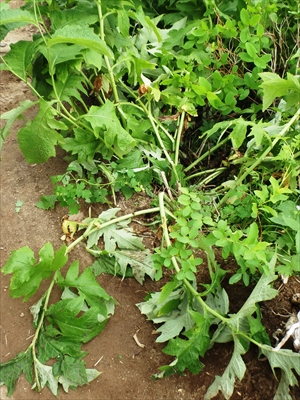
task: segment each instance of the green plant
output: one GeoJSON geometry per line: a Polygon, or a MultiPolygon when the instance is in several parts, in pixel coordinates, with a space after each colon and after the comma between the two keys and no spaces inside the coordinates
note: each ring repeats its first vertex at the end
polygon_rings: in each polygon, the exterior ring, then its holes
{"type": "MultiPolygon", "coordinates": [[[[281,353],[271,347],[269,338],[262,323],[259,303],[274,298],[278,291],[272,288],[272,283],[276,278],[275,269],[277,254],[273,253],[268,261],[257,248],[265,245],[257,240],[257,227],[252,224],[248,237],[242,241],[237,231],[223,242],[219,234],[223,233],[220,224],[224,225],[224,221],[219,221],[217,230],[212,230],[212,234],[205,237],[200,231],[205,231],[209,228],[214,229],[215,223],[209,215],[199,213],[201,202],[196,194],[183,189],[183,193],[178,199],[181,206],[173,216],[165,207],[164,194],[159,194],[165,244],[164,248],[158,249],[154,258],[154,265],[157,270],[156,280],[162,275],[162,268],[165,267],[172,271],[172,276],[159,292],[151,293],[144,302],[138,304],[140,311],[156,324],[161,324],[156,331],[159,335],[156,341],[160,343],[167,343],[164,352],[175,358],[169,365],[160,367],[160,373],[155,376],[160,378],[177,372],[181,374],[187,369],[194,374],[198,374],[204,366],[201,360],[205,355],[206,351],[216,343],[225,343],[233,340],[234,347],[231,359],[222,376],[216,376],[214,382],[209,388],[204,398],[207,400],[212,399],[220,390],[226,399],[230,398],[233,392],[236,379],[242,380],[247,368],[242,358],[252,343],[258,348],[258,352],[267,358],[273,371],[276,367],[281,369],[281,377],[276,396],[283,397],[287,395],[290,386],[297,383],[293,370],[299,375],[299,355],[289,350],[285,350],[281,353]],[[237,313],[230,312],[229,298],[221,283],[225,273],[216,262],[211,245],[224,246],[226,241],[228,254],[231,250],[239,263],[238,256],[245,262],[253,261],[264,266],[257,283],[246,301],[237,313]],[[198,282],[197,275],[201,269],[202,259],[193,257],[200,249],[207,259],[209,276],[208,283],[198,282]],[[172,216],[176,222],[169,229],[167,216],[172,216]],[[234,240],[234,249],[230,244],[230,239],[234,240]],[[217,241],[211,238],[217,236],[217,241]],[[256,241],[256,247],[251,244],[256,241]],[[173,238],[177,239],[172,243],[173,238]]],[[[235,274],[232,283],[236,281],[235,274]]]]}
{"type": "MultiPolygon", "coordinates": [[[[65,221],[67,232],[86,231],[66,251],[87,238],[87,250],[97,258],[89,270],[96,274],[104,272],[134,277],[142,283],[146,274],[159,281],[166,267],[171,277],[159,293],[153,293],[138,307],[150,320],[160,324],[158,342],[168,342],[165,352],[176,358],[170,365],[162,367],[160,376],[187,369],[196,374],[203,368],[200,359],[213,344],[233,341],[234,347],[232,358],[222,377],[217,377],[204,399],[211,399],[220,389],[227,399],[232,395],[236,377],[242,379],[246,369],[242,356],[252,343],[267,357],[272,369],[281,368],[281,379],[276,397],[285,396],[296,381],[293,369],[299,376],[299,355],[289,351],[272,349],[261,319],[259,303],[277,296],[271,284],[281,274],[288,276],[299,273],[300,260],[299,205],[300,140],[299,131],[300,108],[299,53],[300,32],[297,24],[300,14],[299,4],[291,2],[284,5],[273,0],[223,2],[194,0],[142,1],[81,0],[40,2],[31,0],[21,10],[11,10],[2,2],[2,36],[15,27],[32,23],[38,31],[31,42],[21,41],[11,46],[11,51],[2,58],[1,68],[11,72],[29,86],[37,101],[24,100],[17,108],[1,115],[7,123],[0,132],[1,147],[15,120],[31,107],[38,107],[37,116],[18,132],[19,145],[28,163],[42,163],[54,155],[57,144],[66,152],[67,171],[52,178],[55,193],[41,198],[37,206],[43,209],[52,208],[58,203],[69,208],[70,213],[76,213],[82,201],[109,203],[110,194],[115,205],[117,191],[129,198],[134,192],[145,191],[151,196],[154,186],[164,187],[169,196],[159,194],[159,207],[115,219],[118,208],[109,209],[96,219],[88,218],[81,223],[65,221]],[[163,230],[162,246],[155,250],[153,268],[150,254],[128,228],[129,217],[160,210],[163,230]],[[231,285],[256,283],[251,295],[239,311],[233,314],[223,284],[226,274],[231,285]],[[220,248],[223,260],[234,257],[237,265],[234,270],[225,272],[216,261],[214,248],[220,248]],[[206,281],[201,281],[201,270],[207,264],[206,281]],[[104,248],[99,245],[99,238],[104,238],[104,248]]],[[[27,366],[34,360],[34,343],[23,356],[27,366]]],[[[55,272],[53,283],[61,285],[68,279],[55,272]]],[[[77,266],[70,266],[70,275],[75,276],[77,266]]]]}
{"type": "Polygon", "coordinates": [[[120,209],[112,209],[102,213],[98,218],[87,218],[79,227],[73,222],[66,222],[73,225],[73,233],[78,229],[84,229],[84,233],[68,246],[64,245],[55,252],[51,243],[47,243],[39,250],[39,261],[37,262],[31,249],[26,246],[12,252],[2,270],[3,274],[12,274],[10,285],[10,294],[14,299],[23,297],[23,301],[27,301],[37,292],[44,281],[50,279],[48,288],[36,303],[30,307],[35,333],[28,348],[9,361],[0,365],[0,383],[7,386],[9,397],[13,393],[16,381],[23,372],[33,388],[40,391],[47,385],[54,395],[58,394],[60,384],[66,392],[71,388],[83,385],[98,377],[100,373],[94,369],[86,369],[83,358],[87,353],[81,349],[81,345],[88,342],[100,333],[113,313],[116,302],[98,283],[95,277],[103,272],[118,273],[125,278],[128,267],[136,279],[142,284],[146,274],[153,276],[154,272],[151,260],[140,239],[134,235],[127,225],[131,217],[158,210],[154,208],[119,217],[114,217],[120,209]],[[63,275],[61,271],[68,262],[68,254],[77,244],[87,239],[87,248],[101,259],[79,274],[79,261],[74,261],[63,275]],[[62,291],[60,300],[55,303],[51,302],[51,293],[56,286],[62,291]],[[102,235],[104,239],[104,249],[100,251],[95,246],[102,235]],[[49,366],[49,360],[56,360],[49,366]]]}

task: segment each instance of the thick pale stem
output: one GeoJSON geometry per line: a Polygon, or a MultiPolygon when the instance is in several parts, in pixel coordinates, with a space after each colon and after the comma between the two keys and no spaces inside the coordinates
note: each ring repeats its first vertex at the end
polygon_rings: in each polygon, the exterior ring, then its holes
{"type": "Polygon", "coordinates": [[[148,209],[138,211],[128,214],[122,216],[106,222],[102,224],[99,223],[99,219],[97,218],[90,222],[85,232],[79,237],[71,244],[67,247],[66,252],[66,254],[70,252],[75,246],[81,242],[90,235],[110,225],[118,223],[122,221],[130,219],[134,217],[150,213],[155,213],[159,211],[159,207],[156,207],[148,209]]]}
{"type": "Polygon", "coordinates": [[[185,111],[183,111],[180,118],[180,122],[178,128],[176,137],[175,150],[175,157],[174,164],[177,165],[178,165],[179,159],[179,154],[180,144],[184,128],[185,118],[186,114],[185,111]]]}

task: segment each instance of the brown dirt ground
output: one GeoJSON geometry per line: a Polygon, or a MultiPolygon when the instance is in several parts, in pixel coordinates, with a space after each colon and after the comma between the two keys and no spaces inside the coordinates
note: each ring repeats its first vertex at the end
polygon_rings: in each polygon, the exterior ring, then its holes
{"type": "MultiPolygon", "coordinates": [[[[136,303],[141,302],[148,291],[157,291],[161,284],[147,280],[143,287],[133,279],[121,279],[107,275],[101,275],[98,279],[107,292],[118,301],[115,313],[102,333],[84,347],[89,354],[85,359],[88,368],[92,368],[101,357],[97,367],[102,373],[99,378],[87,386],[65,393],[61,390],[58,396],[58,400],[163,400],[201,400],[216,375],[221,375],[230,359],[232,348],[231,344],[216,346],[208,352],[204,360],[205,367],[201,374],[195,376],[189,373],[155,381],[150,378],[152,374],[158,372],[158,367],[173,360],[162,353],[163,345],[155,343],[154,327],[138,310],[136,303]],[[146,344],[144,349],[139,348],[132,337],[136,332],[140,343],[146,344]]],[[[64,172],[66,165],[62,157],[52,158],[44,165],[28,165],[18,147],[16,136],[24,121],[17,121],[11,134],[7,139],[1,153],[1,181],[0,250],[1,266],[4,265],[12,250],[27,245],[36,252],[49,240],[56,249],[61,246],[61,218],[67,211],[58,207],[52,211],[44,211],[34,207],[41,195],[51,193],[50,176],[64,172]],[[24,202],[19,213],[15,212],[15,204],[19,200],[24,202]]],[[[27,348],[29,342],[28,338],[33,332],[29,308],[43,293],[42,289],[27,303],[9,297],[9,277],[1,274],[0,291],[1,332],[0,351],[0,362],[5,362],[27,348]]],[[[244,379],[238,383],[231,400],[269,400],[273,398],[278,383],[274,377],[267,361],[258,361],[257,352],[253,347],[244,357],[247,369],[244,379]]],[[[293,307],[290,301],[292,294],[300,292],[300,282],[295,278],[291,278],[286,285],[282,286],[276,299],[262,305],[263,317],[269,336],[287,320],[278,315],[293,311],[293,307]]],[[[7,72],[1,72],[1,113],[8,111],[30,95],[25,86],[7,72]]],[[[49,400],[54,397],[46,387],[40,394],[32,390],[23,376],[17,381],[16,390],[10,399],[17,400],[49,400]]],[[[232,289],[228,284],[226,288],[233,306],[232,312],[236,312],[243,303],[249,294],[249,290],[243,287],[232,289]]],[[[87,254],[82,246],[78,246],[71,254],[71,261],[79,258],[82,269],[91,264],[94,260],[87,254]]],[[[141,207],[146,200],[140,195],[129,202],[120,201],[120,206],[128,212],[138,203],[141,207]]],[[[19,29],[16,35],[5,38],[9,43],[29,33],[26,29],[19,29]]],[[[300,387],[294,387],[290,393],[293,400],[300,399],[300,387]]],[[[0,386],[0,400],[7,400],[6,387],[0,386]]],[[[95,205],[94,217],[101,209],[95,205]]],[[[231,268],[235,265],[230,261],[226,268],[231,268]]],[[[222,400],[223,396],[219,395],[214,399],[222,400]]],[[[287,347],[293,348],[290,342],[287,347]]]]}

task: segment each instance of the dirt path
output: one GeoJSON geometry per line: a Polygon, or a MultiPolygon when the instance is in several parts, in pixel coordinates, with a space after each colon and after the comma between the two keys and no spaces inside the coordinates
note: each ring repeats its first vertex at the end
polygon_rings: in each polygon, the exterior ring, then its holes
{"type": "MultiPolygon", "coordinates": [[[[184,376],[174,376],[165,380],[155,381],[151,380],[151,375],[157,372],[158,367],[173,361],[161,352],[163,345],[156,344],[153,325],[140,314],[135,304],[142,301],[147,292],[159,289],[156,283],[149,281],[142,287],[133,279],[122,280],[111,276],[100,276],[99,281],[110,295],[119,302],[115,313],[102,333],[84,348],[90,354],[84,359],[90,369],[97,363],[97,367],[102,373],[98,379],[89,385],[66,394],[61,389],[57,399],[88,400],[201,400],[216,374],[222,374],[229,360],[232,349],[231,345],[219,346],[210,351],[205,360],[205,369],[199,376],[193,376],[188,373],[184,376]],[[145,347],[141,349],[133,339],[134,333],[145,347]]],[[[64,172],[66,164],[58,157],[42,165],[28,165],[18,147],[16,133],[25,121],[18,121],[15,125],[12,133],[8,138],[1,153],[1,184],[0,247],[1,267],[5,263],[12,250],[27,245],[36,252],[49,240],[55,248],[61,247],[61,218],[67,211],[60,208],[50,211],[42,211],[34,206],[42,194],[51,194],[50,176],[64,172]],[[20,211],[16,212],[16,201],[23,201],[20,211]]],[[[29,308],[41,295],[42,291],[27,303],[9,297],[9,277],[1,274],[0,290],[1,320],[0,362],[7,361],[21,351],[25,350],[29,343],[28,339],[33,333],[29,308]]],[[[272,400],[277,383],[267,363],[257,361],[257,354],[255,349],[244,357],[248,368],[244,381],[237,386],[232,400],[272,400]]],[[[26,87],[7,72],[1,72],[1,113],[8,111],[30,95],[26,87]]],[[[291,310],[290,295],[296,291],[300,292],[300,283],[296,280],[291,279],[289,284],[285,286],[276,302],[264,305],[265,318],[271,334],[282,319],[270,311],[291,310]]],[[[32,390],[25,378],[21,377],[17,384],[17,388],[11,399],[16,400],[49,400],[54,398],[47,388],[40,394],[32,390]]],[[[79,259],[82,270],[94,261],[80,246],[71,254],[71,259],[79,259]]],[[[28,30],[22,28],[16,34],[5,39],[8,44],[21,37],[27,39],[28,30]]],[[[234,293],[233,305],[242,300],[244,293],[234,293]]],[[[300,399],[300,388],[294,388],[292,394],[293,400],[300,399]]],[[[0,386],[0,400],[6,400],[6,387],[0,386]]],[[[221,400],[221,395],[214,398],[221,400]]]]}

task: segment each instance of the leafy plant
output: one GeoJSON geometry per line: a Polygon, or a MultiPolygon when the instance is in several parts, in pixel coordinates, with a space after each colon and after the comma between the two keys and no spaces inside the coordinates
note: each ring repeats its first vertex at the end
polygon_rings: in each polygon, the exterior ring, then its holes
{"type": "MultiPolygon", "coordinates": [[[[249,349],[251,343],[257,347],[260,354],[265,354],[273,371],[277,368],[281,369],[281,378],[276,395],[279,398],[287,395],[289,387],[297,383],[293,370],[299,375],[299,355],[289,350],[278,352],[271,347],[270,340],[262,323],[259,303],[272,299],[277,295],[277,291],[272,287],[272,283],[277,277],[275,269],[277,255],[275,251],[267,262],[257,248],[250,246],[251,241],[256,240],[257,246],[264,245],[256,239],[256,227],[252,224],[248,237],[239,243],[240,235],[235,231],[235,249],[231,250],[238,260],[237,253],[245,263],[256,263],[255,257],[264,265],[260,278],[246,301],[237,313],[230,312],[229,298],[221,283],[225,273],[215,261],[212,245],[225,246],[218,234],[222,232],[221,226],[206,237],[200,232],[215,224],[209,215],[202,217],[200,199],[195,194],[183,189],[183,194],[177,198],[182,207],[176,211],[175,224],[169,228],[167,224],[167,215],[172,215],[164,206],[163,193],[160,194],[161,215],[166,247],[158,250],[154,258],[155,266],[157,270],[156,279],[160,278],[163,266],[171,270],[172,274],[170,281],[163,286],[159,292],[151,293],[145,301],[138,304],[139,309],[150,320],[159,325],[157,342],[168,342],[163,352],[175,358],[169,365],[160,367],[160,372],[156,377],[168,376],[177,372],[182,374],[186,369],[197,375],[203,368],[202,360],[207,350],[217,343],[225,343],[233,341],[234,346],[231,359],[222,376],[217,376],[204,397],[207,400],[211,399],[221,391],[227,400],[233,393],[236,379],[242,380],[247,369],[242,357],[249,349]],[[194,253],[200,249],[207,259],[210,281],[204,284],[197,279],[203,260],[194,258],[194,253]],[[251,257],[244,254],[243,245],[251,257]],[[217,241],[212,240],[213,235],[218,237],[217,241]],[[177,238],[172,244],[171,238],[177,238]]],[[[232,283],[236,282],[237,274],[233,276],[232,283]]],[[[229,253],[230,244],[226,246],[229,253]]]]}
{"type": "MultiPolygon", "coordinates": [[[[64,245],[58,250],[54,251],[53,246],[48,242],[39,250],[39,261],[37,262],[31,249],[26,246],[12,252],[2,270],[3,274],[12,274],[10,285],[10,294],[14,299],[23,297],[23,301],[27,301],[37,292],[44,281],[50,279],[48,288],[37,302],[30,307],[35,333],[31,343],[25,351],[20,353],[11,360],[0,365],[0,383],[7,386],[9,397],[14,391],[16,381],[23,372],[33,388],[40,391],[47,385],[54,395],[58,395],[58,387],[62,386],[65,391],[86,384],[99,376],[100,372],[94,369],[85,368],[83,357],[88,354],[81,349],[81,345],[88,342],[100,333],[113,313],[116,302],[100,285],[94,277],[103,272],[113,272],[107,267],[100,269],[99,262],[79,273],[79,262],[75,261],[68,268],[64,276],[61,271],[68,261],[68,253],[80,242],[87,238],[87,248],[95,247],[100,237],[104,235],[105,251],[93,250],[101,260],[102,254],[104,259],[103,264],[107,261],[107,256],[114,257],[114,272],[121,271],[124,278],[127,269],[130,265],[134,276],[141,284],[146,274],[153,276],[153,271],[152,263],[145,251],[141,240],[133,234],[127,225],[132,214],[114,218],[119,209],[113,209],[102,213],[98,218],[89,218],[83,221],[81,229],[85,229],[84,233],[68,246],[64,245]],[[61,299],[55,303],[51,303],[51,294],[56,285],[62,290],[61,299]]],[[[139,215],[158,210],[150,209],[137,213],[139,215]]],[[[78,227],[74,227],[74,234],[78,227]]]]}
{"type": "Polygon", "coordinates": [[[97,284],[94,276],[104,272],[135,277],[141,284],[147,275],[159,281],[167,267],[170,278],[159,293],[153,293],[137,307],[154,323],[160,324],[158,342],[168,342],[164,351],[175,358],[171,364],[161,368],[160,376],[187,370],[198,374],[203,367],[201,359],[214,343],[234,342],[232,357],[222,377],[217,377],[204,398],[209,400],[220,390],[227,399],[232,395],[236,378],[243,379],[246,367],[242,358],[252,342],[268,359],[272,370],[281,369],[281,378],[275,398],[283,398],[296,382],[294,371],[299,375],[299,355],[287,350],[274,351],[262,323],[259,303],[277,296],[272,284],[278,275],[298,274],[300,262],[299,203],[300,142],[299,129],[300,108],[299,53],[300,32],[295,22],[300,16],[299,3],[280,4],[275,0],[246,1],[238,0],[232,2],[189,0],[64,1],[52,0],[45,3],[29,0],[22,9],[9,10],[7,4],[1,3],[2,18],[0,36],[21,25],[33,24],[37,30],[32,42],[21,41],[11,46],[11,51],[2,58],[1,69],[12,72],[30,88],[37,100],[26,100],[0,117],[7,122],[0,132],[1,147],[15,120],[32,107],[37,107],[37,116],[18,131],[19,145],[28,163],[41,163],[56,155],[56,145],[66,152],[67,169],[64,174],[52,177],[54,193],[41,198],[36,207],[44,209],[53,208],[58,203],[76,215],[82,202],[116,203],[116,193],[121,192],[127,200],[134,192],[145,191],[153,197],[153,188],[162,187],[168,195],[159,193],[159,206],[117,218],[118,208],[110,208],[95,219],[90,217],[81,222],[64,220],[65,232],[73,239],[81,229],[85,231],[70,246],[55,253],[50,244],[43,246],[40,256],[43,274],[38,274],[31,250],[25,247],[12,254],[4,268],[4,273],[13,273],[11,293],[27,299],[37,290],[42,279],[53,275],[49,289],[34,309],[35,338],[27,351],[3,366],[4,382],[12,393],[16,377],[23,371],[30,382],[35,380],[38,390],[47,385],[56,395],[58,382],[65,388],[85,383],[98,373],[85,370],[80,346],[84,339],[78,332],[76,353],[65,353],[57,336],[70,338],[57,316],[62,304],[70,322],[81,311],[83,323],[100,318],[87,337],[92,337],[111,313],[113,301],[97,284]],[[162,220],[163,242],[152,257],[128,226],[131,217],[159,211],[162,220]],[[87,239],[86,248],[97,260],[79,276],[77,263],[71,265],[64,278],[60,271],[67,254],[78,242],[87,239]],[[255,285],[248,299],[238,312],[231,314],[228,295],[223,287],[223,280],[230,272],[229,284],[255,285]],[[234,257],[238,266],[232,271],[224,271],[216,260],[214,248],[220,248],[223,260],[234,257]],[[63,300],[49,307],[49,297],[54,284],[63,288],[63,300]],[[81,282],[91,282],[102,303],[95,307],[93,294],[82,291],[81,282]],[[42,353],[43,337],[55,342],[55,349],[42,353]],[[207,264],[208,280],[201,281],[201,269],[207,264]],[[59,358],[52,368],[46,364],[49,358],[59,358]],[[27,268],[21,271],[20,256],[25,257],[27,268]]]}

